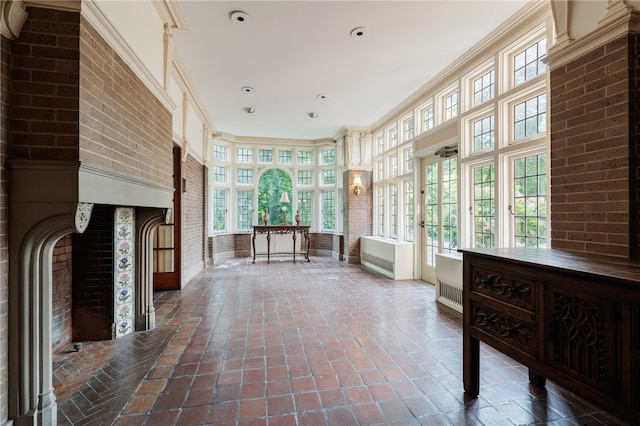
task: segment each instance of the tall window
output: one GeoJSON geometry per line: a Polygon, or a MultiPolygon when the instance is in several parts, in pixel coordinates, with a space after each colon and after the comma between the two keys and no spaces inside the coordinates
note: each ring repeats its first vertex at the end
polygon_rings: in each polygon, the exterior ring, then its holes
{"type": "Polygon", "coordinates": [[[378,154],[380,154],[384,152],[385,150],[385,146],[384,135],[379,135],[377,138],[377,144],[378,154]]]}
{"type": "Polygon", "coordinates": [[[237,182],[240,184],[252,184],[253,182],[253,169],[247,169],[241,168],[237,170],[237,182]]]}
{"type": "Polygon", "coordinates": [[[390,143],[390,147],[394,147],[397,146],[398,142],[398,131],[397,127],[395,127],[390,130],[389,135],[390,143]]]}
{"type": "Polygon", "coordinates": [[[395,183],[389,185],[390,195],[390,211],[391,215],[390,226],[390,237],[396,239],[398,238],[398,185],[395,183]]]}
{"type": "Polygon", "coordinates": [[[404,150],[405,171],[405,172],[409,172],[413,171],[413,148],[411,147],[404,150]]]}
{"type": "Polygon", "coordinates": [[[546,44],[546,38],[544,38],[514,56],[514,85],[518,85],[535,77],[545,72],[546,67],[542,60],[546,55],[547,51],[546,44]]]}
{"type": "Polygon", "coordinates": [[[510,206],[514,221],[514,228],[515,246],[522,246],[547,247],[547,206],[546,191],[547,185],[546,154],[537,154],[514,160],[514,205],[510,206]]]}
{"type": "Polygon", "coordinates": [[[238,210],[237,214],[238,220],[238,231],[246,231],[251,230],[253,225],[252,221],[253,213],[252,203],[253,197],[253,190],[240,190],[237,194],[237,206],[238,210]]]}
{"type": "Polygon", "coordinates": [[[273,150],[269,149],[260,149],[259,152],[259,162],[264,163],[271,163],[273,160],[273,150]]]}
{"type": "Polygon", "coordinates": [[[520,139],[546,132],[546,94],[542,94],[523,102],[519,103],[514,106],[514,139],[520,139]]]}
{"type": "Polygon", "coordinates": [[[384,216],[385,218],[385,205],[384,186],[377,186],[377,191],[378,209],[377,213],[378,219],[378,236],[384,237],[385,233],[384,231],[385,225],[384,216]]]}
{"type": "Polygon", "coordinates": [[[429,107],[423,111],[423,131],[431,130],[434,126],[434,111],[433,107],[429,107]]]}
{"type": "Polygon", "coordinates": [[[494,115],[490,115],[474,122],[473,127],[474,151],[477,152],[493,149],[495,133],[494,126],[494,115]]]}
{"type": "Polygon", "coordinates": [[[477,79],[473,82],[474,98],[474,106],[479,105],[493,98],[494,94],[495,86],[495,72],[496,71],[492,70],[477,79]]]}
{"type": "Polygon", "coordinates": [[[214,189],[212,196],[213,210],[212,214],[213,220],[213,232],[218,233],[226,231],[226,215],[227,211],[226,198],[226,191],[222,189],[214,189]]]}
{"type": "Polygon", "coordinates": [[[427,165],[425,174],[426,178],[425,199],[425,227],[426,234],[425,249],[426,263],[435,267],[436,255],[439,250],[439,164],[435,162],[427,165]]]}
{"type": "Polygon", "coordinates": [[[385,170],[384,164],[384,160],[379,160],[377,163],[377,179],[379,180],[383,180],[385,177],[384,168],[385,170]]]}
{"type": "Polygon", "coordinates": [[[335,221],[336,217],[336,197],[334,191],[322,191],[322,218],[323,230],[328,231],[335,231],[336,227],[335,221]]]}
{"type": "Polygon", "coordinates": [[[404,199],[405,205],[405,239],[408,241],[414,241],[414,182],[409,180],[404,182],[405,195],[404,199]]]}
{"type": "Polygon", "coordinates": [[[473,172],[474,178],[473,213],[474,239],[475,247],[480,247],[487,248],[495,246],[495,169],[493,164],[489,164],[475,167],[473,172]]]}
{"type": "Polygon", "coordinates": [[[455,117],[458,115],[458,92],[455,92],[445,98],[444,103],[444,119],[445,121],[455,117]]]}
{"type": "Polygon", "coordinates": [[[220,161],[226,161],[227,159],[227,149],[225,146],[216,144],[215,146],[214,144],[214,159],[220,161]]]}
{"type": "Polygon", "coordinates": [[[389,163],[390,171],[390,176],[394,177],[398,175],[398,159],[397,154],[393,153],[395,154],[390,155],[389,159],[390,165],[389,163]]]}
{"type": "Polygon", "coordinates": [[[310,191],[298,191],[298,210],[301,216],[301,225],[310,225],[312,218],[312,196],[314,194],[310,191]]]}
{"type": "Polygon", "coordinates": [[[237,161],[243,163],[248,163],[253,161],[253,151],[252,149],[244,148],[238,148],[237,153],[237,161]]]}
{"type": "Polygon", "coordinates": [[[442,188],[443,192],[442,203],[443,227],[443,252],[455,252],[458,246],[457,241],[457,197],[458,193],[457,186],[457,157],[451,157],[442,162],[443,169],[442,188]]]}
{"type": "Polygon", "coordinates": [[[215,166],[213,167],[213,171],[214,181],[217,183],[222,183],[226,182],[226,171],[224,167],[215,166]]]}

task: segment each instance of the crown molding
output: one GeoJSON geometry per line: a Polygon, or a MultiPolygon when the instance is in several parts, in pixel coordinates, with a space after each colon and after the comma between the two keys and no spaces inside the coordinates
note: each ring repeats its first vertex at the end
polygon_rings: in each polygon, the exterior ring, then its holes
{"type": "Polygon", "coordinates": [[[336,140],[332,138],[326,138],[314,140],[293,139],[275,138],[252,137],[244,136],[238,136],[223,132],[217,132],[212,134],[213,142],[219,141],[236,144],[254,144],[280,146],[301,146],[310,147],[321,146],[331,144],[336,144],[336,140]]]}

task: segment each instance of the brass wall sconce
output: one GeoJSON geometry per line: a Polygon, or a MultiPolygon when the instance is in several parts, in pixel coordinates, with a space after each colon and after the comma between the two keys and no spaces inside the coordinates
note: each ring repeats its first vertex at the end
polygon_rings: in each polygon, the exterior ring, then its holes
{"type": "Polygon", "coordinates": [[[354,194],[357,198],[360,195],[361,191],[362,184],[360,176],[355,176],[353,182],[354,190],[354,194]]]}

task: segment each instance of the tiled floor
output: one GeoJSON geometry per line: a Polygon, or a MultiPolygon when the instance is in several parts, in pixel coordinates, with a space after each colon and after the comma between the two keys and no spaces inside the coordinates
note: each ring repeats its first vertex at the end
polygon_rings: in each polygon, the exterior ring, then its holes
{"type": "Polygon", "coordinates": [[[156,298],[157,328],[151,332],[137,333],[114,342],[85,343],[80,351],[60,354],[54,357],[56,389],[59,406],[59,424],[175,425],[225,424],[234,425],[509,425],[533,424],[574,425],[616,425],[625,423],[549,382],[545,391],[528,385],[527,369],[483,345],[480,398],[468,401],[464,396],[461,375],[461,315],[434,303],[434,286],[417,281],[392,281],[328,258],[313,257],[311,263],[282,260],[252,264],[250,259],[237,259],[207,270],[182,291],[159,293],[156,298]]]}

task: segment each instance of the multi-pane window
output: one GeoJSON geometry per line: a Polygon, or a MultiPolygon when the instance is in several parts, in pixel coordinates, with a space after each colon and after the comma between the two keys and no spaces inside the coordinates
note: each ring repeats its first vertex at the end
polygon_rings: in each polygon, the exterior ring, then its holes
{"type": "Polygon", "coordinates": [[[271,163],[273,160],[273,150],[269,149],[260,149],[258,158],[260,163],[271,163]]]}
{"type": "Polygon", "coordinates": [[[473,223],[474,243],[475,247],[489,248],[495,246],[495,169],[493,164],[488,164],[473,168],[473,186],[474,190],[473,197],[473,223]]]}
{"type": "Polygon", "coordinates": [[[240,184],[252,184],[253,182],[253,169],[247,169],[241,168],[237,170],[237,182],[240,184]]]}
{"type": "Polygon", "coordinates": [[[494,125],[494,115],[490,115],[474,122],[473,125],[473,131],[474,151],[477,152],[493,149],[494,145],[495,132],[494,125]]]}
{"type": "Polygon", "coordinates": [[[543,73],[546,71],[546,66],[542,60],[547,54],[546,38],[544,38],[514,56],[514,85],[518,85],[543,73]]]}
{"type": "Polygon", "coordinates": [[[390,147],[394,147],[397,146],[398,142],[398,130],[396,126],[389,131],[389,135],[390,147]]]}
{"type": "Polygon", "coordinates": [[[220,161],[226,161],[227,159],[227,149],[225,146],[216,144],[215,146],[214,144],[214,159],[220,161]]]}
{"type": "Polygon", "coordinates": [[[385,144],[384,137],[383,135],[379,135],[377,138],[377,144],[378,154],[383,153],[385,150],[385,144]]]}
{"type": "Polygon", "coordinates": [[[278,159],[279,163],[286,164],[290,164],[292,161],[292,151],[290,150],[279,150],[278,155],[278,159]]]}
{"type": "Polygon", "coordinates": [[[331,149],[329,150],[323,150],[321,153],[321,158],[322,164],[334,164],[336,160],[336,153],[335,149],[331,149]]]}
{"type": "Polygon", "coordinates": [[[409,140],[413,138],[414,136],[414,120],[415,119],[411,118],[404,122],[404,128],[405,136],[404,141],[409,140]]]}
{"type": "Polygon", "coordinates": [[[377,180],[383,180],[385,177],[384,168],[385,170],[384,164],[384,160],[379,160],[377,163],[377,180]]]}
{"type": "Polygon", "coordinates": [[[527,137],[546,132],[546,94],[541,94],[533,98],[529,99],[514,106],[514,139],[518,139],[527,137]]]}
{"type": "Polygon", "coordinates": [[[422,117],[423,121],[423,129],[421,130],[426,131],[432,129],[434,126],[434,111],[433,107],[429,107],[431,108],[424,109],[422,117]]]}
{"type": "Polygon", "coordinates": [[[300,170],[298,171],[298,175],[297,182],[298,180],[298,185],[311,185],[312,183],[312,171],[310,170],[300,170]]]}
{"type": "Polygon", "coordinates": [[[313,193],[310,191],[298,191],[298,211],[301,216],[301,225],[310,225],[312,218],[312,197],[313,193]]]}
{"type": "Polygon", "coordinates": [[[336,182],[336,174],[335,170],[331,169],[332,170],[323,170],[322,173],[322,184],[325,185],[334,185],[336,182]]]}
{"type": "Polygon", "coordinates": [[[213,169],[214,182],[218,183],[222,183],[226,182],[226,170],[224,167],[214,166],[213,169]]]}
{"type": "Polygon", "coordinates": [[[334,191],[322,191],[322,220],[323,230],[328,231],[326,230],[334,231],[336,228],[335,224],[336,218],[336,195],[334,191]]]}
{"type": "Polygon", "coordinates": [[[252,223],[253,207],[252,209],[253,191],[251,190],[240,190],[237,194],[237,203],[238,231],[247,231],[252,229],[252,223]]]}
{"type": "Polygon", "coordinates": [[[404,197],[405,209],[404,207],[405,221],[405,239],[408,241],[414,241],[414,182],[407,179],[404,183],[405,196],[404,197]]]}
{"type": "Polygon", "coordinates": [[[404,152],[405,172],[409,172],[413,171],[413,148],[411,148],[411,147],[404,150],[404,152]]]}
{"type": "Polygon", "coordinates": [[[311,165],[312,163],[312,152],[310,151],[298,151],[297,155],[298,163],[304,165],[311,165]]]}
{"type": "Polygon", "coordinates": [[[213,209],[212,213],[213,225],[213,232],[215,233],[224,232],[226,229],[226,215],[227,211],[226,198],[226,191],[222,189],[213,189],[212,199],[213,209]]]}
{"type": "Polygon", "coordinates": [[[444,119],[445,121],[455,117],[458,115],[458,92],[456,92],[444,98],[444,119]]]}
{"type": "Polygon", "coordinates": [[[514,223],[514,242],[516,247],[547,247],[547,199],[546,195],[547,179],[546,154],[537,154],[514,160],[514,203],[510,208],[514,223]]]}
{"type": "Polygon", "coordinates": [[[430,265],[435,267],[436,255],[439,250],[439,166],[438,162],[427,164],[425,173],[426,175],[425,201],[425,228],[426,233],[425,252],[426,264],[430,265]]]}
{"type": "Polygon", "coordinates": [[[390,175],[394,177],[398,175],[398,159],[397,154],[393,154],[389,156],[390,175]]]}
{"type": "Polygon", "coordinates": [[[378,224],[378,228],[377,232],[378,236],[384,237],[384,231],[385,223],[384,219],[385,215],[384,211],[385,209],[385,205],[384,186],[378,186],[377,189],[378,209],[377,214],[378,224]]]}
{"type": "Polygon", "coordinates": [[[389,185],[390,199],[390,237],[396,239],[398,238],[398,185],[395,183],[389,185]]]}
{"type": "Polygon", "coordinates": [[[474,106],[479,105],[493,98],[494,94],[495,86],[495,72],[496,71],[492,70],[477,79],[473,81],[474,101],[474,106]]]}
{"type": "Polygon", "coordinates": [[[248,163],[253,161],[253,150],[248,148],[238,148],[237,153],[237,161],[240,162],[244,163],[248,163]]]}
{"type": "Polygon", "coordinates": [[[455,252],[458,246],[457,241],[457,198],[458,194],[457,187],[457,157],[452,157],[447,159],[443,160],[442,165],[443,169],[442,186],[442,205],[443,227],[443,252],[455,252]]]}

